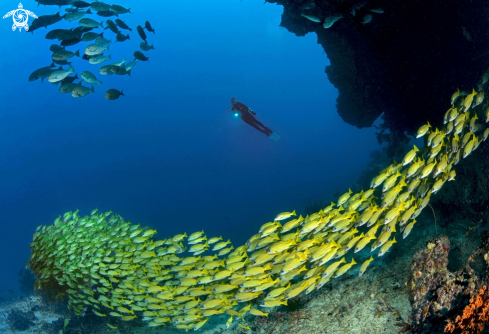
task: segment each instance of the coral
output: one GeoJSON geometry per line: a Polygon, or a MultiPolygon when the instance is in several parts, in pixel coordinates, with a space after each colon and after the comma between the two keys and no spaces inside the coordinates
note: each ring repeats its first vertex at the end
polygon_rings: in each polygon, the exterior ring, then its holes
{"type": "Polygon", "coordinates": [[[477,288],[481,284],[478,275],[467,265],[456,273],[452,273],[447,270],[448,258],[448,253],[450,249],[450,245],[449,240],[445,237],[437,239],[431,239],[425,248],[414,255],[413,261],[409,269],[409,274],[407,285],[410,300],[412,304],[413,308],[411,316],[411,325],[412,333],[436,332],[433,327],[437,328],[441,331],[445,324],[442,320],[446,319],[447,312],[453,313],[458,311],[462,306],[464,302],[465,296],[471,295],[477,288]],[[425,328],[427,323],[429,328],[425,328]]]}
{"type": "Polygon", "coordinates": [[[454,322],[449,322],[445,328],[445,333],[472,333],[477,334],[482,333],[489,319],[489,298],[485,284],[479,291],[476,296],[470,299],[470,303],[464,309],[462,315],[457,316],[454,322]]]}

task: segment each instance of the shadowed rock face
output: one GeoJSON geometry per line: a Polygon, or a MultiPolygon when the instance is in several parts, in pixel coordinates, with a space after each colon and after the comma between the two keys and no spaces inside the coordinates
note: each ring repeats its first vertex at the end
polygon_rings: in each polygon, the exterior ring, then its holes
{"type": "Polygon", "coordinates": [[[489,33],[488,24],[489,2],[480,0],[464,1],[445,0],[425,1],[366,1],[364,6],[357,10],[354,17],[351,12],[354,5],[360,3],[346,0],[265,0],[284,6],[281,25],[300,37],[310,32],[315,32],[331,63],[325,70],[331,83],[339,90],[337,105],[338,112],[345,122],[360,128],[372,126],[373,122],[383,113],[384,127],[398,135],[406,132],[411,135],[428,120],[435,126],[441,126],[442,114],[450,107],[450,96],[458,88],[469,92],[489,66],[489,33]],[[323,28],[324,18],[340,14],[345,16],[328,29],[323,28]],[[316,23],[304,17],[300,13],[317,16],[322,23],[316,23]],[[365,25],[361,23],[366,14],[372,15],[372,20],[365,25]],[[383,8],[384,14],[372,13],[369,9],[383,8]]]}

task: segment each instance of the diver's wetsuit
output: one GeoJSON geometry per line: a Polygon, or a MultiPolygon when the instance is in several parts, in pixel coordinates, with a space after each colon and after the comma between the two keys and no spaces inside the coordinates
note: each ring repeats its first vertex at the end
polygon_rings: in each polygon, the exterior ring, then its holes
{"type": "Polygon", "coordinates": [[[234,102],[232,108],[233,111],[239,111],[241,114],[241,119],[245,122],[259,131],[263,133],[267,136],[269,136],[274,132],[269,128],[265,126],[254,117],[251,110],[247,106],[240,102],[234,102]]]}

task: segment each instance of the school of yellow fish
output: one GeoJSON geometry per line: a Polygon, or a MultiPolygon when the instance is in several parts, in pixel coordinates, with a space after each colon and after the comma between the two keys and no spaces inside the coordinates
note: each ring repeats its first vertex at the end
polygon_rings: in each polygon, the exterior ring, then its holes
{"type": "MultiPolygon", "coordinates": [[[[398,231],[406,238],[416,222],[416,218],[428,204],[432,195],[439,191],[445,182],[455,179],[454,165],[474,151],[488,136],[489,106],[482,106],[484,92],[473,91],[469,95],[456,91],[452,96],[450,109],[445,113],[443,129],[432,129],[429,123],[418,129],[417,137],[424,137],[426,145],[421,152],[416,146],[406,154],[402,162],[390,165],[371,181],[371,189],[355,194],[350,190],[341,196],[338,201],[309,216],[296,218],[296,211],[280,213],[272,222],[265,223],[244,245],[234,248],[229,241],[222,241],[222,237],[206,237],[203,230],[189,235],[185,233],[162,240],[154,240],[156,231],[131,224],[112,212],[99,213],[95,209],[90,216],[80,217],[78,211],[66,213],[49,226],[39,226],[34,234],[28,265],[36,276],[36,289],[54,292],[60,299],[68,295],[68,307],[78,315],[90,311],[101,317],[108,317],[107,326],[117,328],[109,317],[115,317],[127,321],[140,317],[151,327],[169,324],[185,330],[201,328],[212,315],[229,314],[228,327],[236,320],[243,329],[248,329],[243,318],[248,312],[256,316],[267,316],[259,307],[271,308],[286,304],[288,299],[320,288],[333,278],[339,277],[357,264],[353,258],[347,264],[344,257],[351,249],[355,253],[369,246],[372,252],[380,247],[377,256],[383,256],[396,241],[394,234],[398,231]]],[[[363,275],[373,258],[369,258],[359,267],[359,275],[363,275]]]]}

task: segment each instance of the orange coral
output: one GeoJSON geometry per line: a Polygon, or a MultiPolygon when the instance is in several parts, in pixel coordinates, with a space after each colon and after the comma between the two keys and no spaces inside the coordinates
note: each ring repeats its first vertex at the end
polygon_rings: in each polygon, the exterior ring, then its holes
{"type": "Polygon", "coordinates": [[[463,311],[462,316],[457,316],[454,322],[449,322],[446,326],[444,330],[445,333],[460,333],[464,334],[473,333],[479,334],[483,331],[486,324],[489,320],[489,295],[486,295],[487,286],[483,286],[479,291],[478,295],[470,299],[470,302],[463,311]]]}

